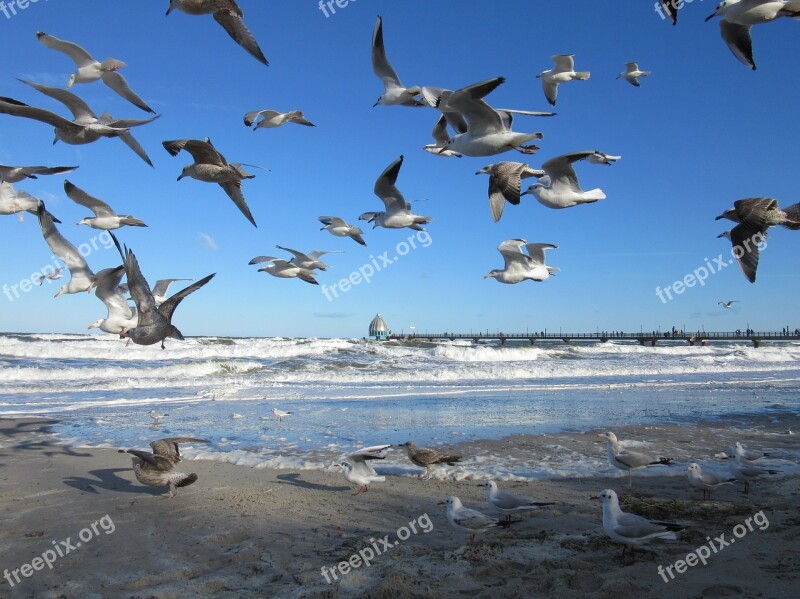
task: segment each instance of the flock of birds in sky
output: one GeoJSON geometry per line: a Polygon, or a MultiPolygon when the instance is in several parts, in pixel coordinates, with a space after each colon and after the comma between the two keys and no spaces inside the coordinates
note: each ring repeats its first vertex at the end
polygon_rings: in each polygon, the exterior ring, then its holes
{"type": "MultiPolygon", "coordinates": [[[[80,253],[56,228],[57,221],[39,200],[12,185],[42,175],[60,175],[74,170],[78,166],[0,166],[0,215],[26,211],[37,214],[45,241],[70,272],[69,282],[56,295],[95,291],[109,311],[98,327],[140,344],[164,343],[165,337],[183,338],[170,320],[181,300],[207,283],[212,274],[159,303],[140,270],[134,253],[114,240],[125,264],[95,274],[80,253]],[[130,306],[120,286],[122,276],[127,276],[127,289],[136,306],[130,306]]],[[[55,128],[55,141],[76,145],[92,143],[102,138],[118,138],[151,167],[151,160],[131,131],[154,122],[160,116],[132,89],[119,71],[127,64],[113,57],[99,62],[79,45],[38,31],[35,38],[46,47],[72,58],[76,67],[64,90],[20,79],[22,83],[66,106],[73,119],[6,97],[0,97],[0,113],[42,122],[55,128]],[[107,113],[97,114],[68,88],[100,81],[136,107],[153,115],[144,119],[119,119],[107,113]]],[[[378,17],[373,30],[371,55],[373,70],[384,86],[375,106],[429,107],[440,113],[433,130],[434,143],[422,149],[440,157],[489,157],[513,150],[528,156],[540,149],[533,142],[544,137],[540,132],[515,132],[512,127],[516,116],[551,117],[555,113],[493,108],[485,99],[506,80],[500,76],[452,90],[431,86],[405,87],[386,55],[382,18],[378,17]]],[[[475,173],[489,175],[489,202],[492,219],[499,222],[506,203],[518,205],[523,195],[531,195],[547,208],[565,209],[606,199],[602,189],[582,190],[574,167],[578,163],[611,165],[621,158],[591,149],[548,158],[539,170],[521,162],[506,161],[491,163],[475,173]],[[522,190],[522,179],[535,178],[537,182],[522,190]]],[[[720,235],[730,239],[735,255],[748,281],[755,282],[759,254],[758,240],[774,225],[800,230],[800,204],[781,210],[773,198],[749,198],[738,201],[718,218],[732,219],[738,226],[720,235]]],[[[249,222],[257,226],[242,191],[243,181],[253,178],[241,163],[229,162],[208,138],[163,141],[163,146],[173,157],[185,150],[194,160],[182,169],[178,180],[186,177],[219,185],[249,222]]],[[[720,16],[723,38],[737,58],[754,69],[750,27],[782,17],[800,18],[800,1],[727,0],[719,4],[709,19],[720,16]]],[[[403,162],[402,155],[387,166],[377,179],[374,189],[385,210],[363,212],[358,218],[376,227],[421,229],[433,219],[415,213],[396,185],[403,162]]],[[[545,281],[559,269],[546,265],[546,251],[558,248],[556,244],[509,239],[497,246],[505,265],[485,275],[501,283],[514,284],[527,280],[545,281]]],[[[243,12],[234,0],[170,0],[168,14],[175,9],[191,15],[210,15],[252,56],[265,65],[269,64],[251,32],[243,23],[243,12]]],[[[315,285],[314,270],[325,268],[320,251],[303,252],[279,246],[293,257],[258,256],[249,264],[267,264],[258,270],[279,278],[296,278],[315,285]]],[[[126,226],[145,227],[145,223],[132,215],[118,215],[112,207],[66,181],[66,195],[95,214],[78,223],[109,232],[126,226]]],[[[576,71],[573,55],[554,55],[552,68],[538,74],[546,100],[555,107],[561,84],[589,79],[590,72],[576,71]]],[[[244,125],[257,130],[291,124],[315,127],[300,111],[280,112],[272,109],[251,111],[244,116],[244,125]]],[[[337,216],[319,216],[323,230],[366,246],[362,229],[337,216]]],[[[638,87],[639,79],[651,74],[630,61],[619,77],[638,87]]],[[[680,1],[661,0],[661,9],[676,24],[680,1]]],[[[61,278],[61,269],[44,276],[53,279],[61,278]]]]}

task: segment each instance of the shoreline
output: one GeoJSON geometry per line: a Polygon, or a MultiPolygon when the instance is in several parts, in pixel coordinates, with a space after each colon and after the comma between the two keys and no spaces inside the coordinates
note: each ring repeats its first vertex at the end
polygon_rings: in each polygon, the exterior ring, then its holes
{"type": "MultiPolygon", "coordinates": [[[[60,445],[47,430],[49,419],[4,420],[0,420],[0,513],[5,525],[0,533],[0,570],[19,568],[69,536],[74,540],[94,524],[98,532],[89,542],[13,587],[0,578],[0,597],[98,597],[102,596],[213,597],[446,597],[467,593],[477,596],[540,597],[793,597],[800,577],[796,504],[800,483],[795,473],[754,485],[749,495],[729,485],[714,492],[714,501],[702,502],[685,479],[648,472],[634,477],[632,490],[624,478],[597,477],[542,479],[502,483],[500,487],[539,501],[555,501],[556,505],[520,519],[510,530],[486,531],[473,549],[466,544],[468,534],[452,530],[439,503],[449,495],[458,495],[466,506],[492,514],[475,479],[443,480],[391,475],[356,498],[339,473],[317,470],[280,470],[237,466],[212,460],[184,460],[180,469],[198,473],[199,480],[170,501],[159,496],[167,490],[142,486],[133,477],[130,459],[113,449],[87,449],[60,445]],[[588,498],[604,488],[616,489],[625,509],[651,518],[678,521],[688,526],[677,542],[651,544],[631,566],[619,562],[620,546],[603,535],[600,504],[588,498]],[[756,529],[736,544],[666,583],[658,576],[657,565],[666,567],[706,542],[706,536],[725,534],[761,510],[769,521],[768,529],[756,529]],[[387,536],[398,543],[359,567],[327,583],[323,573],[387,536]],[[415,521],[418,532],[399,542],[396,535],[415,521]],[[428,515],[431,531],[423,533],[421,517],[428,515]],[[113,522],[113,533],[101,527],[106,516],[113,522]]],[[[705,423],[694,427],[660,426],[615,428],[621,439],[647,439],[655,447],[690,445],[695,453],[715,448],[731,435],[755,447],[769,447],[796,457],[797,444],[784,423],[770,424],[767,414],[755,429],[750,421],[718,428],[705,423]]],[[[558,446],[574,451],[590,442],[588,432],[554,435],[516,435],[493,443],[492,452],[528,450],[540,455],[558,446]]],[[[604,446],[591,440],[595,452],[604,453],[604,446]]]]}

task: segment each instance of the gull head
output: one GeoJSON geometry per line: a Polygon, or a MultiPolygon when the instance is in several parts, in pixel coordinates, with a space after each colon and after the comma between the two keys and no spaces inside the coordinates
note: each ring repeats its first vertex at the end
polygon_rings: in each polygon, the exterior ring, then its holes
{"type": "Polygon", "coordinates": [[[489,174],[494,166],[494,164],[491,164],[484,167],[475,173],[476,175],[483,174],[489,174]]]}
{"type": "Polygon", "coordinates": [[[725,211],[714,219],[719,220],[726,218],[737,222],[736,213],[736,209],[732,208],[725,211]]]}
{"type": "MultiPolygon", "coordinates": [[[[734,3],[726,0],[717,5],[713,13],[709,15],[709,16],[705,18],[705,22],[707,22],[716,16],[721,15],[724,10],[728,5],[734,3]]],[[[736,0],[737,3],[740,0],[736,0]]]]}
{"type": "Polygon", "coordinates": [[[67,83],[66,88],[69,89],[73,86],[76,80],[76,74],[74,73],[72,74],[71,74],[67,83]]]}
{"type": "Polygon", "coordinates": [[[168,8],[166,12],[167,17],[172,11],[175,7],[177,3],[176,4],[175,0],[170,0],[170,3],[168,8]]]}
{"type": "Polygon", "coordinates": [[[103,319],[99,319],[93,323],[88,326],[87,329],[90,330],[94,328],[97,328],[101,326],[103,322],[103,319]]]}
{"type": "Polygon", "coordinates": [[[191,175],[191,169],[192,165],[191,165],[184,167],[184,168],[181,172],[181,173],[177,179],[177,181],[179,181],[184,178],[186,177],[190,177],[191,175]]]}
{"type": "Polygon", "coordinates": [[[488,273],[488,274],[484,275],[484,279],[491,278],[496,278],[501,275],[504,271],[499,269],[493,269],[493,270],[488,273]]]}
{"type": "Polygon", "coordinates": [[[437,505],[447,505],[448,509],[452,509],[456,510],[461,508],[462,504],[458,497],[454,496],[449,496],[444,500],[437,503],[437,505]]]}
{"type": "Polygon", "coordinates": [[[696,476],[701,474],[701,470],[700,466],[696,463],[692,463],[686,468],[686,471],[696,476]]]}
{"type": "Polygon", "coordinates": [[[90,225],[90,220],[92,220],[88,217],[87,217],[76,223],[78,226],[83,225],[90,225]]]}
{"type": "Polygon", "coordinates": [[[383,98],[383,96],[380,96],[372,106],[373,108],[378,106],[379,104],[380,106],[381,101],[383,98]]]}
{"type": "Polygon", "coordinates": [[[68,286],[65,285],[60,288],[58,292],[54,295],[54,298],[57,298],[66,293],[68,293],[68,286]]]}
{"type": "Polygon", "coordinates": [[[535,183],[537,184],[530,185],[526,190],[521,193],[520,192],[520,197],[524,196],[525,195],[536,195],[535,192],[537,189],[541,189],[546,187],[544,185],[540,183],[535,183]]]}
{"type": "Polygon", "coordinates": [[[727,231],[725,231],[717,236],[717,238],[726,238],[730,240],[731,238],[731,231],[729,230],[727,231]]]}
{"type": "Polygon", "coordinates": [[[605,433],[601,433],[597,434],[597,437],[606,439],[606,440],[611,442],[614,443],[618,443],[618,439],[614,433],[612,432],[603,432],[605,433]]]}
{"type": "Polygon", "coordinates": [[[618,497],[616,492],[610,489],[605,489],[596,496],[594,498],[601,500],[604,504],[618,501],[618,497]]]}

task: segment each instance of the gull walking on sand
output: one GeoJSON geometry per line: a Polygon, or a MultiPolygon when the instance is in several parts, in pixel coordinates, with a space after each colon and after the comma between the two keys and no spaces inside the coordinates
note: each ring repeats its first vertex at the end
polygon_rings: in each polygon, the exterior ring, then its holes
{"type": "Polygon", "coordinates": [[[739,481],[744,482],[744,494],[749,493],[750,483],[756,480],[781,473],[777,470],[761,468],[754,465],[750,461],[745,459],[738,454],[735,453],[734,460],[730,465],[730,471],[734,478],[739,481]]]}
{"type": "Polygon", "coordinates": [[[390,228],[402,228],[406,227],[419,231],[424,231],[423,225],[433,220],[429,217],[413,214],[410,204],[406,202],[402,194],[395,185],[404,159],[402,155],[388,166],[381,174],[375,183],[374,192],[383,202],[386,210],[382,212],[367,212],[360,215],[358,219],[373,223],[373,228],[379,227],[390,228]]]}
{"type": "Polygon", "coordinates": [[[150,443],[153,452],[129,450],[125,452],[134,455],[132,459],[134,472],[138,481],[145,485],[152,486],[169,486],[169,499],[178,495],[178,488],[188,486],[197,481],[198,477],[195,473],[187,474],[175,471],[175,467],[181,460],[178,444],[195,443],[210,443],[210,441],[202,439],[189,437],[176,437],[156,440],[150,443]]]}
{"type": "Polygon", "coordinates": [[[343,237],[349,237],[358,243],[363,246],[367,245],[362,236],[363,232],[359,227],[350,225],[339,217],[331,216],[321,216],[317,218],[324,226],[319,230],[326,230],[334,236],[343,237]]]}
{"type": "Polygon", "coordinates": [[[392,445],[380,445],[363,448],[348,455],[347,461],[335,465],[342,468],[344,479],[358,490],[353,495],[358,495],[369,490],[369,484],[376,482],[385,482],[385,476],[379,476],[369,461],[374,460],[385,459],[384,451],[392,445]]]}
{"type": "Polygon", "coordinates": [[[156,306],[150,287],[142,273],[137,259],[133,252],[125,246],[123,250],[115,236],[111,233],[112,238],[122,258],[127,276],[128,286],[131,296],[136,304],[138,316],[138,322],[136,327],[119,333],[121,338],[127,338],[139,345],[151,345],[161,342],[161,349],[165,349],[164,341],[168,337],[183,340],[184,338],[180,330],[171,323],[175,311],[182,300],[205,285],[214,277],[215,273],[206,277],[175,294],[159,306],[156,306]]]}
{"type": "Polygon", "coordinates": [[[720,25],[722,38],[736,58],[751,69],[756,70],[753,54],[751,35],[751,26],[760,24],[768,23],[782,17],[787,17],[795,19],[800,18],[800,0],[725,0],[717,5],[713,13],[704,20],[708,21],[717,16],[721,17],[720,25]]]}
{"type": "Polygon", "coordinates": [[[176,156],[183,149],[192,155],[194,163],[185,167],[178,178],[178,182],[185,177],[190,177],[200,181],[219,184],[243,214],[253,225],[257,226],[246,202],[241,189],[242,180],[255,178],[246,172],[239,163],[228,163],[224,156],[213,146],[209,138],[205,140],[184,139],[171,141],[164,141],[162,145],[172,156],[176,156]]]}
{"type": "Polygon", "coordinates": [[[152,425],[158,425],[161,419],[166,417],[170,414],[164,413],[159,413],[154,410],[150,410],[148,414],[152,420],[152,425]]]}
{"type": "Polygon", "coordinates": [[[37,166],[12,166],[0,165],[0,183],[16,183],[26,179],[37,179],[39,175],[51,175],[68,173],[78,168],[78,166],[59,166],[55,167],[37,166]]]}
{"type": "Polygon", "coordinates": [[[649,76],[652,71],[644,71],[640,70],[638,64],[635,62],[628,62],[626,65],[626,70],[618,75],[617,79],[623,78],[635,87],[640,87],[639,78],[649,76]]]}
{"type": "Polygon", "coordinates": [[[568,55],[553,55],[551,58],[555,65],[553,69],[543,71],[535,77],[542,79],[542,86],[545,96],[550,104],[555,106],[557,100],[559,84],[574,80],[586,80],[590,78],[590,72],[576,72],[574,69],[574,55],[570,54],[568,55]]]}
{"type": "Polygon", "coordinates": [[[298,278],[311,284],[317,285],[319,284],[314,277],[314,272],[308,269],[302,268],[297,265],[282,259],[269,256],[258,256],[250,261],[249,265],[259,264],[267,262],[270,263],[263,267],[258,269],[258,272],[264,272],[278,278],[298,278]]]}
{"type": "Polygon", "coordinates": [[[95,217],[87,217],[76,223],[79,225],[87,225],[92,228],[100,230],[114,230],[124,226],[148,227],[143,221],[130,215],[119,215],[106,203],[90,195],[70,182],[65,180],[64,187],[67,196],[76,203],[89,209],[94,213],[95,217]]]}
{"type": "Polygon", "coordinates": [[[521,179],[533,177],[540,178],[546,175],[545,171],[532,168],[524,163],[508,161],[504,161],[491,164],[476,172],[475,175],[484,174],[489,174],[489,185],[488,189],[490,209],[495,223],[499,221],[502,215],[506,201],[514,205],[519,205],[521,194],[521,179]]]}
{"type": "Polygon", "coordinates": [[[89,267],[81,252],[62,235],[55,226],[51,215],[46,211],[44,203],[40,201],[37,214],[43,236],[53,254],[59,258],[69,270],[71,276],[69,282],[60,288],[55,297],[65,294],[72,294],[91,291],[95,284],[95,274],[89,267]]]}
{"type": "Polygon", "coordinates": [[[508,116],[513,112],[506,110],[496,110],[484,101],[485,97],[505,81],[502,76],[477,83],[453,92],[446,101],[445,106],[440,106],[440,110],[456,113],[467,125],[466,131],[460,132],[448,141],[440,152],[451,151],[468,156],[491,156],[510,150],[516,150],[524,154],[533,154],[539,147],[534,145],[524,145],[531,141],[543,138],[543,133],[519,133],[511,130],[512,119],[508,116]]]}
{"type": "Polygon", "coordinates": [[[634,514],[623,512],[620,507],[617,493],[609,489],[605,489],[592,499],[601,499],[603,506],[603,528],[606,534],[613,540],[623,544],[622,558],[624,558],[627,547],[631,548],[631,561],[635,560],[635,548],[643,545],[655,539],[670,540],[677,540],[677,532],[684,530],[683,526],[672,523],[651,521],[634,514]]]}
{"type": "Polygon", "coordinates": [[[559,156],[546,161],[542,166],[547,176],[542,178],[540,182],[530,186],[521,196],[532,194],[540,203],[549,208],[560,209],[572,207],[580,204],[593,203],[606,198],[605,194],[601,189],[597,188],[585,192],[580,186],[574,167],[575,162],[585,160],[599,164],[606,164],[618,159],[597,151],[580,151],[559,156]]]}
{"type": "Polygon", "coordinates": [[[293,415],[294,412],[281,410],[277,408],[273,407],[272,411],[275,419],[282,423],[283,418],[293,415]]]}
{"type": "Polygon", "coordinates": [[[436,464],[447,464],[451,466],[462,460],[462,456],[445,454],[434,449],[416,446],[412,441],[407,442],[397,446],[404,448],[411,462],[418,466],[425,468],[424,479],[430,479],[429,467],[436,464]]]}
{"type": "Polygon", "coordinates": [[[245,126],[250,127],[254,124],[253,131],[262,128],[274,128],[279,127],[287,123],[293,123],[310,127],[316,127],[313,123],[305,119],[302,111],[292,111],[283,113],[273,110],[266,109],[248,112],[244,117],[244,122],[245,126]],[[261,120],[257,119],[261,116],[261,120]]]}
{"type": "Polygon", "coordinates": [[[632,471],[635,470],[652,466],[671,465],[673,461],[672,459],[663,457],[655,458],[648,455],[630,450],[622,446],[615,434],[612,432],[607,432],[596,435],[608,441],[608,457],[611,464],[618,469],[629,471],[629,486],[632,486],[632,471]]]}
{"type": "Polygon", "coordinates": [[[96,297],[104,303],[107,309],[107,315],[105,319],[99,319],[86,328],[90,329],[97,328],[107,333],[119,335],[126,331],[136,327],[138,323],[138,315],[135,309],[130,306],[119,287],[122,277],[126,274],[123,265],[116,268],[104,269],[97,273],[95,281],[96,288],[95,293],[96,297]]]}
{"type": "Polygon", "coordinates": [[[387,58],[384,43],[382,24],[382,18],[378,16],[374,27],[371,53],[372,67],[374,73],[383,82],[384,92],[372,107],[380,105],[385,106],[401,105],[408,106],[421,106],[425,104],[416,98],[423,90],[417,86],[407,88],[403,85],[394,69],[387,58]]]}
{"type": "Polygon", "coordinates": [[[170,0],[168,9],[166,13],[168,15],[174,10],[178,10],[190,15],[203,15],[212,14],[217,23],[221,25],[233,40],[242,47],[252,56],[265,65],[269,64],[252,33],[243,23],[243,12],[235,0],[170,0]]]}
{"type": "Polygon", "coordinates": [[[80,145],[92,143],[103,137],[111,138],[118,137],[149,165],[154,166],[145,151],[130,132],[131,128],[150,123],[160,117],[158,116],[143,120],[133,119],[116,119],[106,112],[98,118],[88,105],[76,95],[66,90],[44,86],[20,79],[21,82],[64,104],[73,115],[74,120],[70,121],[48,110],[37,108],[7,97],[0,98],[0,112],[49,124],[55,128],[55,144],[58,140],[71,145],[80,145]]]}
{"type": "Polygon", "coordinates": [[[484,278],[493,278],[499,282],[506,284],[515,284],[527,280],[542,282],[555,275],[560,269],[545,265],[545,251],[549,249],[558,249],[557,245],[544,243],[528,243],[523,239],[504,240],[497,248],[503,257],[505,264],[503,269],[492,269],[484,278]]]}
{"type": "Polygon", "coordinates": [[[546,506],[555,505],[555,502],[536,502],[519,496],[507,491],[500,491],[495,481],[488,481],[480,486],[484,487],[486,500],[491,506],[501,511],[506,513],[505,519],[510,520],[511,518],[510,512],[519,511],[537,510],[546,506]]]}
{"type": "Polygon", "coordinates": [[[696,488],[701,489],[703,493],[703,500],[710,500],[711,496],[711,491],[725,484],[733,484],[737,479],[726,476],[710,471],[703,471],[701,467],[696,463],[692,463],[686,470],[688,479],[691,485],[696,488]]]}
{"type": "Polygon", "coordinates": [[[67,84],[67,88],[71,88],[75,83],[90,83],[101,79],[110,88],[122,97],[146,112],[155,113],[138,95],[131,90],[126,80],[118,71],[127,64],[115,58],[108,58],[101,62],[97,61],[82,47],[74,43],[62,40],[42,32],[36,32],[37,40],[47,47],[66,54],[76,63],[78,70],[71,75],[67,84]]]}
{"type": "Polygon", "coordinates": [[[458,497],[454,496],[449,496],[446,500],[439,502],[438,505],[447,505],[447,518],[453,528],[457,530],[465,531],[471,533],[470,540],[470,545],[474,544],[476,534],[494,528],[506,528],[512,523],[510,520],[504,521],[498,520],[473,509],[465,508],[458,497]]]}

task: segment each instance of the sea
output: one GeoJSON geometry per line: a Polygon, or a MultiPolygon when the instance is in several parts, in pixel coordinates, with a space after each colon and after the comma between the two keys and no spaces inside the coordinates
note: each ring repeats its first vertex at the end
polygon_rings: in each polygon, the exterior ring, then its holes
{"type": "MultiPolygon", "coordinates": [[[[797,414],[800,403],[800,342],[766,343],[758,349],[743,343],[722,343],[691,347],[684,342],[659,341],[657,348],[620,340],[603,343],[523,342],[422,341],[377,341],[361,339],[199,337],[167,342],[167,349],[129,345],[116,337],[51,334],[0,334],[0,417],[41,416],[57,421],[52,428],[61,442],[84,447],[144,448],[155,438],[187,435],[210,440],[209,444],[188,447],[187,457],[219,460],[256,467],[328,469],[340,456],[365,445],[398,444],[410,439],[422,446],[448,446],[515,435],[578,432],[637,424],[686,424],[740,415],[797,414]],[[272,408],[293,412],[281,422],[274,418],[272,408]],[[151,410],[166,415],[156,424],[148,414],[151,410]]],[[[590,476],[606,473],[609,467],[601,447],[596,455],[581,457],[554,451],[552,460],[478,454],[441,476],[492,476],[505,479],[557,476],[590,476]]],[[[401,454],[386,462],[399,474],[419,473],[401,454]]]]}

